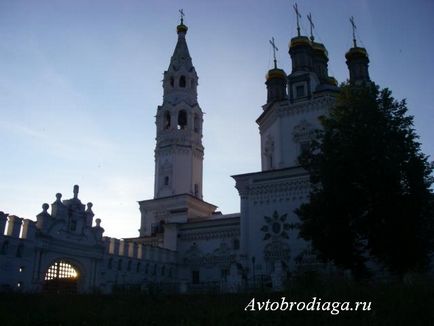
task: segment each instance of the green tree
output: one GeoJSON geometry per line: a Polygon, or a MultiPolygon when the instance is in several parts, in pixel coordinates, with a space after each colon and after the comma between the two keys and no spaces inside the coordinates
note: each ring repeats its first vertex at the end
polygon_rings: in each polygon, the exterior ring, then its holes
{"type": "Polygon", "coordinates": [[[312,188],[310,202],[302,205],[296,212],[300,218],[300,234],[305,240],[310,240],[319,257],[325,261],[330,261],[341,267],[351,269],[356,277],[367,275],[366,260],[371,257],[394,273],[402,274],[408,271],[422,270],[427,267],[434,236],[431,186],[433,166],[421,151],[418,137],[413,128],[413,117],[408,115],[405,99],[399,102],[394,99],[388,89],[381,90],[373,84],[358,86],[343,84],[335,106],[327,117],[321,117],[322,130],[318,130],[309,150],[299,157],[300,163],[309,171],[312,188]]]}

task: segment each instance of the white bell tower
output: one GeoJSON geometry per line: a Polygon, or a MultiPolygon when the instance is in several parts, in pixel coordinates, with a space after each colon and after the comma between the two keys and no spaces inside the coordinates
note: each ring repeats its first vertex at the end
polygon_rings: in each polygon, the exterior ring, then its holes
{"type": "Polygon", "coordinates": [[[189,53],[186,41],[187,26],[183,24],[183,18],[177,28],[178,40],[168,68],[164,73],[163,90],[164,88],[163,104],[157,108],[156,122],[157,132],[155,154],[155,174],[154,199],[183,194],[190,194],[202,200],[202,181],[204,148],[202,144],[202,131],[203,113],[197,102],[197,92],[198,78],[189,53]]]}

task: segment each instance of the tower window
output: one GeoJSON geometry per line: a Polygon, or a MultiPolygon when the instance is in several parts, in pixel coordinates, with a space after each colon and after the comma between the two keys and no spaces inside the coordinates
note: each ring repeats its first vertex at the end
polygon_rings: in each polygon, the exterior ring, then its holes
{"type": "Polygon", "coordinates": [[[169,111],[165,111],[164,116],[164,129],[169,129],[171,125],[171,116],[169,111]]]}
{"type": "Polygon", "coordinates": [[[185,128],[187,125],[187,112],[184,110],[180,110],[178,114],[178,129],[185,129],[185,128]]]}
{"type": "Polygon", "coordinates": [[[195,114],[194,117],[194,132],[199,133],[200,131],[200,119],[198,114],[195,114]]]}
{"type": "Polygon", "coordinates": [[[174,78],[172,77],[170,77],[170,86],[173,87],[174,87],[174,78]]]}
{"type": "Polygon", "coordinates": [[[182,75],[180,78],[179,82],[179,86],[183,88],[187,87],[186,86],[186,80],[185,76],[182,75]]]}
{"type": "Polygon", "coordinates": [[[167,186],[169,185],[169,178],[170,177],[166,176],[164,178],[164,185],[167,186]]]}
{"type": "Polygon", "coordinates": [[[304,85],[299,85],[301,86],[296,86],[296,96],[297,98],[304,97],[305,95],[304,85]]]}

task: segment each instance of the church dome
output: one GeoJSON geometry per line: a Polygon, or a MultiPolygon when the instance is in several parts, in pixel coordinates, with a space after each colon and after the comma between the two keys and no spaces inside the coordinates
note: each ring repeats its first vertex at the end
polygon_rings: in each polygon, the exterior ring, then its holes
{"type": "Polygon", "coordinates": [[[299,36],[292,38],[290,42],[289,47],[290,49],[299,46],[311,46],[311,43],[308,37],[304,36],[299,36]]]}
{"type": "Polygon", "coordinates": [[[182,23],[181,24],[177,26],[177,33],[186,33],[188,29],[188,27],[182,23]]]}
{"type": "Polygon", "coordinates": [[[368,56],[368,54],[365,48],[357,47],[352,47],[345,55],[346,59],[349,60],[359,58],[367,58],[368,56]]]}
{"type": "Polygon", "coordinates": [[[312,42],[312,47],[315,52],[316,53],[321,54],[328,58],[328,52],[325,47],[324,44],[315,42],[312,42]]]}
{"type": "Polygon", "coordinates": [[[286,74],[283,69],[274,68],[270,70],[269,70],[267,74],[266,75],[266,80],[275,79],[275,78],[286,79],[286,74]]]}

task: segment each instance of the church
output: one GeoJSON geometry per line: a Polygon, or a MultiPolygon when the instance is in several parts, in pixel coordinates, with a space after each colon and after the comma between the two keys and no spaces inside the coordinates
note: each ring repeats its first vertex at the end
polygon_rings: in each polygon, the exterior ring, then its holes
{"type": "MultiPolygon", "coordinates": [[[[202,143],[204,116],[198,101],[198,77],[187,44],[187,27],[182,20],[177,27],[177,42],[163,81],[163,101],[156,111],[156,133],[154,198],[139,201],[140,225],[138,237],[119,239],[106,237],[99,218],[94,219],[91,203],[83,204],[79,197],[79,187],[74,185],[72,199],[66,199],[58,192],[51,205],[44,203],[35,220],[0,212],[0,291],[34,292],[109,293],[119,290],[149,291],[156,289],[169,292],[188,293],[205,291],[236,292],[257,287],[265,287],[275,290],[282,289],[286,281],[296,274],[308,270],[333,268],[317,263],[308,242],[298,237],[296,209],[300,204],[309,200],[310,186],[308,173],[298,164],[298,157],[308,145],[315,130],[320,127],[319,117],[326,114],[334,104],[339,88],[335,79],[328,74],[328,53],[324,44],[316,42],[313,36],[302,36],[299,29],[288,45],[292,68],[289,74],[279,68],[274,56],[274,67],[267,73],[264,92],[266,100],[256,119],[260,135],[261,171],[252,171],[232,176],[240,198],[240,213],[226,215],[217,211],[217,207],[203,197],[203,179],[204,147],[202,143]]],[[[351,83],[369,82],[367,50],[354,44],[345,55],[351,83]]]]}

